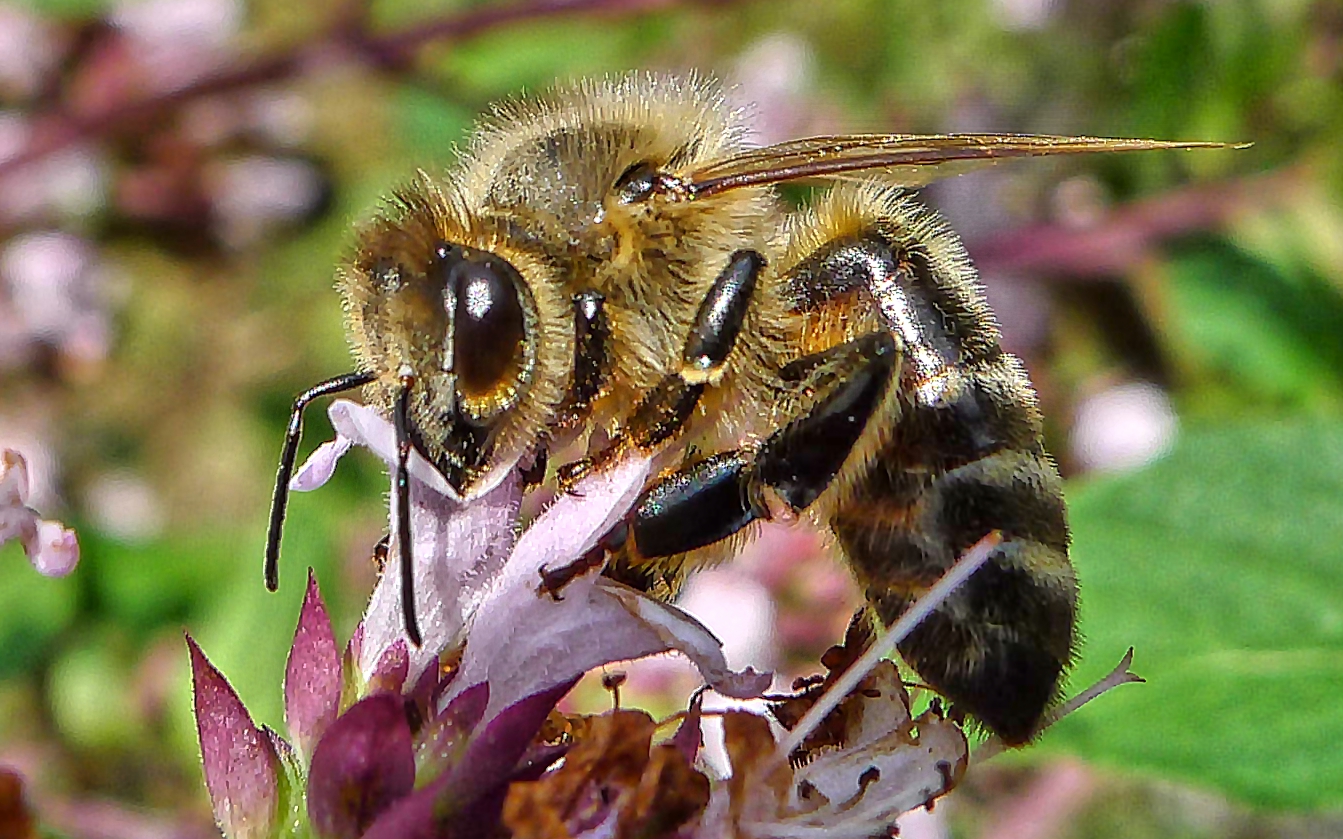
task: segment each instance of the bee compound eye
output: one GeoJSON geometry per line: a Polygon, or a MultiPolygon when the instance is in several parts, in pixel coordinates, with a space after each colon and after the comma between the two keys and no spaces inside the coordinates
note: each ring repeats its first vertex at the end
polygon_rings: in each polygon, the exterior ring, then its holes
{"type": "Polygon", "coordinates": [[[525,320],[521,297],[521,279],[513,267],[496,256],[480,260],[461,260],[452,268],[449,279],[455,301],[453,325],[453,365],[459,391],[467,399],[488,397],[518,373],[525,336],[525,320]]]}

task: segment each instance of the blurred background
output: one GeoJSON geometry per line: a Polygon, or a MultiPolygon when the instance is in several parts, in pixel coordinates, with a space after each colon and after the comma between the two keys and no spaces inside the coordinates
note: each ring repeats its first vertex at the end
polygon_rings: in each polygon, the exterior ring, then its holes
{"type": "MultiPolygon", "coordinates": [[[[183,629],[198,638],[261,723],[282,724],[280,680],[308,565],[315,568],[343,639],[356,621],[375,575],[369,552],[384,530],[386,478],[371,457],[348,458],[327,488],[292,501],[278,596],[262,588],[261,555],[271,483],[290,401],[305,386],[350,369],[332,271],[354,223],[417,167],[442,168],[476,114],[497,98],[566,78],[638,70],[710,72],[728,83],[764,143],[815,133],[997,131],[1253,141],[1253,149],[1020,162],[939,183],[925,193],[968,242],[1012,350],[1028,363],[1048,417],[1050,444],[1069,480],[1086,639],[1073,690],[1108,672],[1131,645],[1146,686],[1122,688],[1060,724],[1035,748],[982,765],[919,831],[967,837],[1299,837],[1343,835],[1343,551],[1343,6],[1335,0],[944,0],[938,4],[891,0],[572,0],[249,3],[238,0],[0,2],[0,443],[27,455],[35,483],[30,505],[79,529],[83,560],[67,579],[40,578],[15,544],[0,549],[0,767],[20,773],[43,835],[81,837],[212,836],[192,720],[183,629]]],[[[743,662],[808,673],[857,603],[844,571],[803,540],[770,532],[759,550],[691,586],[689,601],[743,662]]],[[[680,677],[648,672],[625,688],[635,704],[670,709],[685,701],[680,677]]],[[[305,453],[330,433],[318,410],[309,421],[305,453]]]]}

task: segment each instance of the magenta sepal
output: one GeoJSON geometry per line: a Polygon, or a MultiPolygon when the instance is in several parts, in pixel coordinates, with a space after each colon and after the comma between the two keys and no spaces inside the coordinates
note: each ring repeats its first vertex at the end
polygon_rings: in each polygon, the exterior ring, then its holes
{"type": "MultiPolygon", "coordinates": [[[[575,680],[517,701],[492,719],[473,737],[459,760],[435,780],[394,805],[368,829],[362,839],[454,839],[467,836],[488,835],[497,821],[507,783],[512,780],[546,717],[573,684],[575,680]]],[[[459,695],[465,697],[478,689],[473,685],[459,695]]],[[[479,694],[479,701],[488,701],[487,694],[479,694]]]]}
{"type": "Polygon", "coordinates": [[[413,789],[415,780],[415,766],[410,728],[406,717],[404,700],[399,695],[380,693],[359,701],[336,720],[317,744],[313,754],[307,789],[309,820],[316,833],[325,839],[357,839],[378,816],[413,789]]]}
{"type": "Polygon", "coordinates": [[[193,682],[193,701],[206,784],[217,824],[227,839],[262,839],[273,834],[279,809],[279,759],[271,735],[258,729],[236,693],[223,676],[208,660],[190,635],[185,637],[189,648],[193,682]]]}
{"type": "Polygon", "coordinates": [[[287,664],[284,684],[285,718],[288,730],[305,762],[311,759],[313,747],[336,718],[339,710],[343,676],[342,659],[329,615],[320,594],[314,574],[310,567],[307,587],[287,664]]]}
{"type": "Polygon", "coordinates": [[[436,778],[459,762],[469,744],[471,735],[483,718],[489,701],[489,685],[482,682],[459,694],[443,711],[427,721],[416,738],[420,744],[418,760],[420,771],[419,779],[422,784],[436,778]]]}

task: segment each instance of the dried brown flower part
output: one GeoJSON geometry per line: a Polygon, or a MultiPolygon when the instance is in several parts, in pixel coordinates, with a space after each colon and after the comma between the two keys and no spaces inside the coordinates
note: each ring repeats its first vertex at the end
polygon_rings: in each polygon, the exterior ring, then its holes
{"type": "Polygon", "coordinates": [[[585,735],[567,755],[563,767],[532,783],[514,783],[504,804],[503,821],[517,839],[566,839],[588,833],[623,839],[677,835],[683,827],[688,830],[709,801],[709,779],[693,768],[684,754],[672,744],[651,745],[657,724],[645,712],[616,710],[589,719],[585,735]]]}
{"type": "MultiPolygon", "coordinates": [[[[831,647],[822,656],[820,662],[827,670],[826,675],[801,679],[794,683],[796,694],[777,699],[768,706],[771,714],[785,729],[793,730],[820,696],[832,687],[838,678],[854,664],[872,642],[871,623],[862,611],[851,620],[842,643],[831,647]]],[[[827,716],[812,734],[805,738],[801,746],[789,758],[799,765],[806,762],[810,755],[824,748],[841,747],[845,744],[847,708],[852,708],[856,702],[856,693],[846,698],[838,711],[827,716]]]]}
{"type": "Polygon", "coordinates": [[[746,712],[730,712],[723,717],[724,744],[732,769],[732,774],[726,785],[727,812],[725,823],[737,827],[750,822],[770,820],[786,806],[793,773],[790,767],[776,760],[777,745],[768,722],[764,717],[746,712]]]}
{"type": "MultiPolygon", "coordinates": [[[[697,835],[745,837],[788,836],[865,837],[885,833],[893,827],[899,815],[922,806],[930,807],[958,783],[968,764],[968,744],[959,726],[931,710],[913,719],[909,695],[893,662],[881,661],[826,719],[822,727],[785,761],[765,717],[735,711],[724,718],[725,744],[732,767],[732,777],[717,790],[697,835]]],[[[824,688],[814,684],[798,695],[773,707],[795,722],[824,694],[824,688]]]]}

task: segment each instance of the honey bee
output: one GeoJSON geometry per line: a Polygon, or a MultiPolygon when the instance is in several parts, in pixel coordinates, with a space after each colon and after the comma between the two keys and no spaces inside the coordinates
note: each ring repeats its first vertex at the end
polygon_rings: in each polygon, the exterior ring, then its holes
{"type": "Polygon", "coordinates": [[[337,275],[358,370],[319,384],[296,398],[278,472],[266,557],[266,584],[275,589],[280,534],[305,406],[318,397],[355,388],[392,419],[398,442],[395,525],[407,635],[419,644],[412,585],[407,460],[412,448],[431,461],[463,499],[481,496],[515,468],[545,472],[547,454],[578,450],[577,458],[548,472],[562,489],[633,450],[658,459],[662,467],[614,538],[607,573],[641,588],[670,596],[688,571],[730,556],[763,519],[801,517],[827,532],[865,593],[873,619],[890,624],[967,549],[995,529],[1004,539],[990,562],[900,644],[901,653],[927,683],[1012,745],[1029,740],[1074,655],[1076,590],[1060,476],[1043,444],[1036,398],[1021,362],[1001,349],[999,332],[963,247],[941,218],[905,190],[959,165],[1022,156],[1208,146],[1217,144],[1013,135],[863,135],[818,137],[748,149],[741,120],[711,82],[640,75],[578,85],[501,105],[479,125],[456,167],[442,178],[422,175],[359,231],[357,247],[337,275]],[[807,210],[788,210],[773,185],[805,179],[838,181],[807,210]]]}

